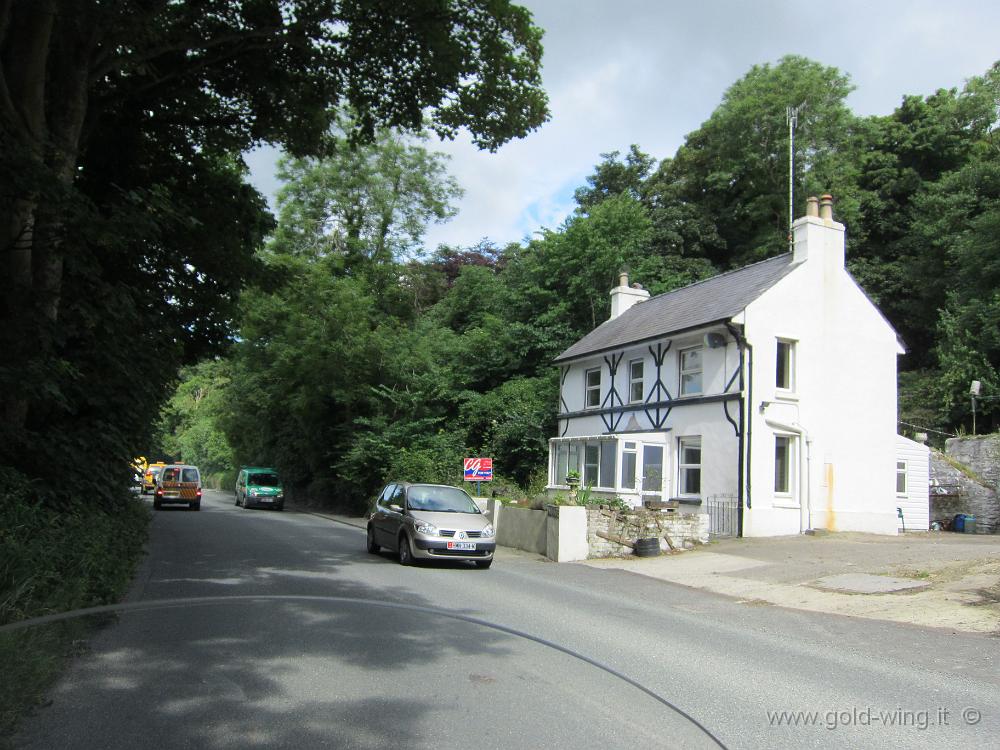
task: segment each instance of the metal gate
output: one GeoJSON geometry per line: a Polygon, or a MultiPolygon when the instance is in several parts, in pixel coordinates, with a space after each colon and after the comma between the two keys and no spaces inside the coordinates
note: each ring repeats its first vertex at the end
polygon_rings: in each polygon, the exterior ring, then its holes
{"type": "Polygon", "coordinates": [[[709,516],[709,532],[711,536],[720,537],[728,537],[739,536],[739,517],[738,498],[732,495],[712,495],[707,498],[707,509],[709,516]]]}

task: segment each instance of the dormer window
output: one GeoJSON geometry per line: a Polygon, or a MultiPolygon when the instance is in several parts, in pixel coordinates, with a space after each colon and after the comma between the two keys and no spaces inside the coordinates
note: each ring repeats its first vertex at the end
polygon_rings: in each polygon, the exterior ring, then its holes
{"type": "Polygon", "coordinates": [[[585,408],[589,409],[598,408],[601,402],[601,371],[599,367],[594,369],[587,370],[585,374],[585,408]]]}
{"type": "Polygon", "coordinates": [[[694,347],[680,351],[680,386],[679,390],[681,396],[702,394],[702,347],[694,347]]]}

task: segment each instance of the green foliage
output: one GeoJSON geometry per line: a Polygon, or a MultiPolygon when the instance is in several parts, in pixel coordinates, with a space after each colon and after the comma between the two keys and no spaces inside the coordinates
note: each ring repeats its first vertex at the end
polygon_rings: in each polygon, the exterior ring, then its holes
{"type": "Polygon", "coordinates": [[[555,414],[553,406],[556,402],[558,391],[557,374],[553,371],[543,377],[513,379],[484,394],[467,394],[461,410],[460,422],[467,431],[469,444],[481,446],[480,455],[493,457],[496,471],[510,477],[522,486],[527,486],[535,469],[546,464],[548,453],[548,440],[555,428],[555,414]]]}
{"type": "Polygon", "coordinates": [[[232,474],[235,470],[232,448],[220,426],[221,418],[228,412],[227,391],[230,381],[228,360],[208,360],[182,370],[177,388],[161,414],[160,424],[162,453],[184,462],[199,466],[204,476],[219,473],[232,474]]]}
{"type": "Polygon", "coordinates": [[[834,191],[840,198],[840,213],[843,218],[851,185],[847,175],[854,119],[844,102],[852,87],[846,74],[798,56],[785,56],[775,65],[757,65],[727,90],[719,107],[699,129],[688,135],[675,157],[661,166],[654,183],[645,192],[648,201],[659,209],[653,216],[658,225],[658,237],[671,243],[678,254],[704,256],[715,266],[732,268],[782,252],[787,248],[788,208],[787,196],[788,132],[786,108],[804,105],[796,134],[798,157],[796,168],[797,191],[834,191]]]}
{"type": "Polygon", "coordinates": [[[595,169],[595,173],[587,178],[588,186],[576,189],[574,196],[580,211],[586,212],[607,198],[624,194],[638,200],[641,196],[644,184],[656,163],[654,158],[640,151],[637,145],[632,144],[624,160],[620,161],[618,151],[601,154],[602,160],[595,169]]]}
{"type": "Polygon", "coordinates": [[[0,469],[0,625],[53,612],[62,612],[115,601],[130,581],[133,569],[140,556],[150,520],[147,505],[124,494],[118,508],[110,512],[79,500],[56,512],[40,500],[38,490],[24,476],[7,469],[0,469]]]}
{"type": "MultiPolygon", "coordinates": [[[[35,485],[22,475],[7,468],[0,468],[0,626],[36,617],[115,602],[122,596],[140,559],[150,520],[147,506],[137,499],[126,499],[112,512],[79,500],[58,511],[42,501],[35,485]]],[[[3,678],[0,682],[0,745],[23,713],[39,702],[80,639],[88,635],[95,623],[80,619],[0,634],[0,662],[3,666],[3,678]]]]}

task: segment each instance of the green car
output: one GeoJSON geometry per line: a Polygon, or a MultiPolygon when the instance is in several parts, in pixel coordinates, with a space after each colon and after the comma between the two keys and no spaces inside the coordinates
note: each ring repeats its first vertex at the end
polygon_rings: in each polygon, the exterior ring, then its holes
{"type": "Polygon", "coordinates": [[[273,508],[280,511],[284,506],[284,493],[279,476],[276,470],[272,468],[256,467],[243,467],[239,473],[235,490],[235,503],[243,508],[258,507],[273,508]]]}

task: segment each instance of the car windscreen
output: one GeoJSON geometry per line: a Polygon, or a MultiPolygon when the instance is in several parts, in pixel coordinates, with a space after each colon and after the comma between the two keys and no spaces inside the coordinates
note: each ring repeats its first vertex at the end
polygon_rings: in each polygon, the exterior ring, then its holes
{"type": "Polygon", "coordinates": [[[277,474],[271,473],[257,473],[248,475],[247,484],[251,486],[266,487],[280,487],[280,482],[277,474]]]}
{"type": "Polygon", "coordinates": [[[181,482],[197,483],[199,480],[199,473],[197,469],[191,468],[186,468],[182,470],[181,482]]]}
{"type": "Polygon", "coordinates": [[[479,509],[469,495],[460,489],[442,486],[411,486],[407,494],[407,504],[410,509],[437,512],[480,513],[479,509]]]}

